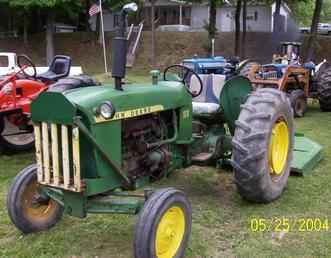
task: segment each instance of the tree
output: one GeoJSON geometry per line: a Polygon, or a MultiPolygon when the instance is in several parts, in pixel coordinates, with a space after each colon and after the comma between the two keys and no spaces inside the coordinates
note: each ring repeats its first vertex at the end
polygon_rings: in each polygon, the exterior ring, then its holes
{"type": "Polygon", "coordinates": [[[155,4],[156,0],[150,0],[151,6],[151,63],[153,68],[155,68],[155,4]]]}
{"type": "Polygon", "coordinates": [[[240,52],[240,21],[242,5],[242,0],[237,0],[237,2],[235,14],[235,43],[234,54],[235,56],[239,56],[240,55],[239,50],[240,52]]]}
{"type": "Polygon", "coordinates": [[[74,11],[73,12],[73,7],[81,8],[82,4],[81,1],[67,0],[10,0],[8,2],[11,7],[19,8],[23,8],[27,11],[33,8],[39,8],[43,10],[46,17],[47,22],[46,27],[46,54],[47,64],[51,61],[54,55],[54,36],[53,36],[56,11],[66,12],[69,15],[73,15],[74,11]]]}
{"type": "Polygon", "coordinates": [[[211,54],[212,46],[211,48],[211,43],[212,39],[215,39],[217,31],[216,25],[217,9],[217,0],[209,0],[209,5],[210,3],[209,10],[209,14],[208,33],[208,43],[209,47],[208,49],[209,54],[211,54]]]}
{"type": "Polygon", "coordinates": [[[311,26],[311,33],[308,40],[308,49],[306,59],[306,61],[311,61],[313,57],[314,51],[317,35],[318,24],[320,19],[321,12],[323,3],[323,0],[316,0],[315,5],[315,7],[312,21],[311,26]]]}
{"type": "Polygon", "coordinates": [[[247,25],[247,0],[243,0],[243,8],[242,13],[243,11],[242,18],[242,24],[243,28],[241,44],[241,58],[245,58],[246,54],[246,43],[247,25]]]}
{"type": "Polygon", "coordinates": [[[275,11],[273,15],[274,16],[273,23],[273,32],[276,34],[280,33],[282,31],[281,24],[281,16],[280,12],[281,8],[282,0],[276,0],[275,3],[275,11]]]}

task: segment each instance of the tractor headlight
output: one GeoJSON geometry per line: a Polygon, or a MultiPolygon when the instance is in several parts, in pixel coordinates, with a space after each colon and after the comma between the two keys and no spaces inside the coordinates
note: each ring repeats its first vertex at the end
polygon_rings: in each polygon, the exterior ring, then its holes
{"type": "Polygon", "coordinates": [[[109,101],[107,101],[103,103],[99,106],[98,111],[98,113],[101,114],[102,117],[106,119],[110,119],[113,118],[114,114],[115,114],[115,110],[111,102],[109,101]]]}

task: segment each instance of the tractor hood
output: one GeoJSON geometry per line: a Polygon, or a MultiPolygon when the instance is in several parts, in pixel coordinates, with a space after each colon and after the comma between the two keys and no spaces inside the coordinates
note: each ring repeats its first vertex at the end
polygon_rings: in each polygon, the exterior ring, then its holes
{"type": "Polygon", "coordinates": [[[106,101],[110,101],[115,110],[115,115],[114,119],[121,119],[131,117],[126,114],[134,114],[130,116],[136,116],[159,111],[173,109],[185,106],[190,106],[192,101],[191,97],[183,84],[176,82],[159,82],[158,85],[145,85],[131,84],[123,87],[124,91],[119,91],[114,89],[113,85],[97,86],[81,88],[67,91],[63,93],[53,92],[46,92],[40,95],[32,105],[31,109],[32,113],[32,119],[34,122],[45,121],[58,123],[71,124],[74,116],[76,116],[78,110],[87,117],[91,124],[102,122],[96,115],[97,108],[106,101]]]}

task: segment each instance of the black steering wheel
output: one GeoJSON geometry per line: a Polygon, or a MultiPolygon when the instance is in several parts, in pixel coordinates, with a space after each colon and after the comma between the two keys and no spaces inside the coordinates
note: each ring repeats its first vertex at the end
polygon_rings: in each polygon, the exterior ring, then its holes
{"type": "Polygon", "coordinates": [[[17,63],[19,68],[22,69],[21,71],[25,76],[35,78],[37,74],[36,68],[34,64],[30,58],[28,56],[24,55],[18,55],[17,58],[17,63]],[[26,70],[26,69],[30,67],[33,69],[33,73],[31,74],[27,73],[26,70]]]}
{"type": "Polygon", "coordinates": [[[199,96],[201,93],[203,89],[203,83],[199,75],[191,69],[185,66],[177,64],[169,66],[165,69],[164,74],[164,81],[175,81],[182,82],[186,87],[188,91],[192,96],[193,98],[199,96]],[[192,76],[195,77],[197,82],[198,82],[198,86],[196,90],[196,85],[194,85],[195,88],[193,89],[190,84],[192,80],[192,76]]]}

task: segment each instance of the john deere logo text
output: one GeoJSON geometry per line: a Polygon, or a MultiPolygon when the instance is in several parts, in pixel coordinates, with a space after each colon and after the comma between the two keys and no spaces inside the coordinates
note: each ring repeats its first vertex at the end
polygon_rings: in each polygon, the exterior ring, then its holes
{"type": "Polygon", "coordinates": [[[124,111],[118,112],[116,112],[113,118],[108,120],[103,118],[102,116],[95,117],[96,123],[99,123],[109,121],[125,119],[139,116],[152,113],[157,112],[164,110],[164,107],[161,105],[153,105],[155,106],[150,106],[141,108],[124,111]]]}

